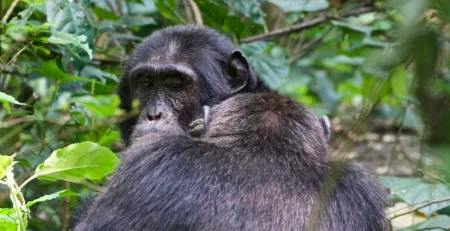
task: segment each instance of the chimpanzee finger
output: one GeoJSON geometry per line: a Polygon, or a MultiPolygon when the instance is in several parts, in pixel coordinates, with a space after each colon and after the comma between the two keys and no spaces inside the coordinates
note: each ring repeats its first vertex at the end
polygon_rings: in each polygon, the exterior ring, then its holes
{"type": "Polygon", "coordinates": [[[194,127],[190,130],[190,135],[193,137],[199,137],[203,134],[205,127],[203,123],[201,123],[194,127]]]}

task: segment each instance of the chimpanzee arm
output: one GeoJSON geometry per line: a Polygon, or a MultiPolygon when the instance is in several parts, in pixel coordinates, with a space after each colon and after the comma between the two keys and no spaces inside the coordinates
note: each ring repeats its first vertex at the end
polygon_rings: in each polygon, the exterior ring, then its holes
{"type": "Polygon", "coordinates": [[[386,217],[384,210],[387,204],[386,192],[381,185],[377,183],[376,179],[360,166],[352,164],[336,162],[332,162],[331,170],[327,177],[324,181],[320,190],[317,202],[313,204],[313,208],[306,225],[305,230],[318,230],[322,231],[329,230],[363,231],[386,231],[391,230],[390,224],[386,217]],[[327,222],[317,222],[325,220],[327,222]],[[317,229],[320,225],[320,229],[317,229]]]}

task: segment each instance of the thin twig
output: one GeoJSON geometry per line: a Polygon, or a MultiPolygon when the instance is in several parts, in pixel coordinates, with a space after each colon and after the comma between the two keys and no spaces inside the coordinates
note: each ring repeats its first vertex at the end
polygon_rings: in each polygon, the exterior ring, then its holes
{"type": "Polygon", "coordinates": [[[17,4],[18,4],[19,0],[14,0],[14,1],[8,9],[5,15],[2,20],[3,23],[7,23],[7,21],[9,17],[12,13],[17,4]]]}
{"type": "Polygon", "coordinates": [[[312,41],[305,45],[303,49],[292,57],[290,61],[291,64],[293,64],[298,61],[301,57],[308,53],[312,51],[319,45],[320,45],[324,38],[332,31],[334,27],[331,27],[326,31],[318,38],[312,41]]]}
{"type": "Polygon", "coordinates": [[[23,74],[16,71],[12,71],[4,70],[4,68],[1,72],[1,74],[5,74],[16,75],[21,77],[25,77],[29,76],[27,74],[23,74]]]}
{"type": "Polygon", "coordinates": [[[261,34],[248,37],[241,40],[241,43],[247,43],[257,41],[265,41],[272,40],[291,33],[297,32],[317,26],[326,23],[331,20],[338,18],[342,18],[359,15],[365,13],[374,11],[377,9],[373,6],[360,7],[362,8],[355,9],[347,13],[345,13],[338,17],[328,16],[324,16],[318,17],[308,21],[302,23],[296,24],[290,27],[274,30],[268,33],[261,34]]]}
{"type": "Polygon", "coordinates": [[[201,25],[203,25],[203,21],[199,8],[195,2],[193,1],[195,0],[188,0],[188,1],[193,12],[194,17],[196,24],[201,25]]]}
{"type": "MultiPolygon", "coordinates": [[[[68,229],[70,216],[70,202],[71,198],[69,197],[65,197],[62,203],[63,203],[63,210],[61,216],[62,223],[61,226],[61,231],[64,231],[68,229]]],[[[64,182],[64,186],[66,190],[70,190],[70,183],[68,182],[64,182]]]]}
{"type": "Polygon", "coordinates": [[[83,185],[98,192],[105,193],[103,192],[107,192],[106,191],[105,187],[100,186],[92,183],[86,180],[79,182],[79,184],[83,185]]]}
{"type": "Polygon", "coordinates": [[[450,230],[450,229],[442,227],[429,227],[425,228],[415,229],[415,231],[419,231],[430,230],[440,229],[441,230],[446,231],[450,230]]]}
{"type": "Polygon", "coordinates": [[[183,4],[185,9],[189,24],[190,23],[194,23],[193,15],[191,9],[190,4],[189,6],[189,1],[187,0],[183,0],[183,4]]]}
{"type": "Polygon", "coordinates": [[[2,71],[13,62],[14,62],[19,55],[31,44],[29,43],[26,45],[14,55],[8,63],[4,66],[3,67],[0,71],[0,72],[4,72],[2,71]]]}
{"type": "Polygon", "coordinates": [[[418,210],[431,205],[434,204],[443,202],[450,201],[450,197],[449,197],[442,199],[438,200],[434,200],[430,201],[425,204],[421,206],[419,206],[402,213],[396,214],[390,218],[388,219],[392,220],[396,218],[413,212],[418,211],[418,210]]]}

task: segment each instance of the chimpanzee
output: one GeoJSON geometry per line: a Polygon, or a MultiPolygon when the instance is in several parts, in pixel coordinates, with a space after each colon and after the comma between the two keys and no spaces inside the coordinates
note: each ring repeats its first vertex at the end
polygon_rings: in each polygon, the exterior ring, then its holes
{"type": "Polygon", "coordinates": [[[162,131],[177,134],[189,134],[188,124],[201,114],[201,106],[206,105],[213,105],[237,93],[246,92],[266,92],[270,90],[257,76],[250,68],[246,59],[231,41],[214,30],[204,27],[190,25],[170,27],[154,33],[137,47],[132,55],[123,61],[123,73],[117,91],[121,99],[120,107],[131,112],[133,99],[138,99],[143,112],[140,117],[133,117],[120,124],[121,136],[129,146],[132,140],[133,131],[137,136],[154,131],[162,131]]]}
{"type": "Polygon", "coordinates": [[[199,230],[203,231],[220,230],[263,230],[384,231],[390,229],[385,215],[386,195],[383,189],[372,176],[356,165],[331,161],[327,154],[328,149],[327,138],[321,121],[303,105],[275,93],[243,93],[232,97],[213,107],[205,115],[205,133],[199,139],[177,134],[161,133],[152,133],[139,137],[125,152],[121,165],[108,184],[106,193],[100,195],[93,203],[86,215],[76,227],[75,231],[104,230],[199,230]]]}

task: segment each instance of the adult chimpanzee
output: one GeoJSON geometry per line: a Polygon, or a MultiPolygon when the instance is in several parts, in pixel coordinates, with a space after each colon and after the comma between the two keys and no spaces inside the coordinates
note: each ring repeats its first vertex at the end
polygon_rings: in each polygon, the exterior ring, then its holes
{"type": "Polygon", "coordinates": [[[249,94],[239,94],[211,108],[210,113],[205,113],[206,128],[203,138],[197,139],[181,135],[158,133],[143,135],[127,149],[121,165],[108,184],[107,191],[96,199],[75,231],[104,230],[265,230],[384,231],[390,228],[384,213],[386,198],[385,192],[375,179],[358,166],[330,161],[327,154],[328,146],[322,123],[305,106],[273,93],[253,93],[249,94]]]}
{"type": "Polygon", "coordinates": [[[270,91],[249,67],[246,59],[226,37],[211,29],[198,26],[175,26],[156,32],[138,46],[132,55],[123,61],[123,74],[118,87],[118,93],[121,99],[121,108],[131,112],[133,99],[138,99],[142,109],[145,113],[141,113],[141,117],[134,117],[124,122],[120,126],[122,137],[127,144],[131,143],[133,131],[138,136],[154,131],[170,132],[174,134],[189,134],[188,124],[196,117],[201,114],[201,105],[212,105],[239,92],[259,92],[270,91]]]}

